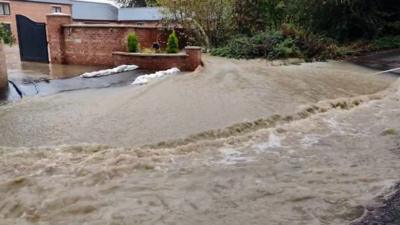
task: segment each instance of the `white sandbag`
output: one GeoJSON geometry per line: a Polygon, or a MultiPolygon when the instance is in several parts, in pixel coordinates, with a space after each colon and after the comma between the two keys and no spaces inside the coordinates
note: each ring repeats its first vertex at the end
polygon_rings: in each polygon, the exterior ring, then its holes
{"type": "Polygon", "coordinates": [[[117,73],[125,72],[134,70],[138,68],[138,66],[134,65],[123,65],[110,69],[103,70],[85,73],[79,76],[82,78],[92,78],[97,77],[106,76],[117,73]]]}
{"type": "Polygon", "coordinates": [[[132,85],[142,85],[146,84],[152,80],[159,79],[160,79],[166,76],[175,75],[179,73],[181,71],[177,68],[171,68],[171,69],[163,71],[159,71],[155,73],[151,74],[143,75],[136,78],[132,85]]]}

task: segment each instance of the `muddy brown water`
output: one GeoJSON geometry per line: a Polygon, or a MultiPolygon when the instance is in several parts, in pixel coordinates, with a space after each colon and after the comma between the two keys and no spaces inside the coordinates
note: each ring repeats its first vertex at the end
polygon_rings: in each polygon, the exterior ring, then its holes
{"type": "Polygon", "coordinates": [[[230,224],[270,224],[319,225],[348,224],[364,215],[373,205],[375,196],[386,195],[399,180],[400,168],[399,140],[400,124],[400,85],[392,75],[372,75],[376,71],[342,62],[317,63],[268,68],[263,60],[240,61],[205,57],[206,68],[196,73],[173,77],[141,87],[122,86],[104,89],[88,89],[45,96],[28,97],[18,102],[0,106],[0,156],[0,224],[230,224]]]}
{"type": "Polygon", "coordinates": [[[138,70],[117,74],[113,76],[101,77],[89,79],[81,78],[78,76],[86,72],[90,72],[105,69],[109,67],[95,66],[65,65],[28,62],[21,62],[20,59],[18,47],[7,47],[5,48],[9,82],[10,80],[8,90],[3,91],[0,97],[0,101],[17,101],[25,97],[38,95],[41,96],[49,95],[58,93],[77,90],[95,88],[103,88],[127,85],[131,84],[138,76],[149,73],[152,71],[138,70]]]}

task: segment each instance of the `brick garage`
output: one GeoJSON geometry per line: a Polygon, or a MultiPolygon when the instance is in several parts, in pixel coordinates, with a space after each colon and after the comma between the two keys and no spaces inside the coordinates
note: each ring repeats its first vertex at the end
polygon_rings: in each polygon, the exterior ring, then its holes
{"type": "Polygon", "coordinates": [[[116,24],[72,24],[72,18],[68,15],[56,15],[52,14],[47,16],[47,32],[49,44],[50,62],[64,64],[95,65],[99,65],[108,66],[124,64],[135,64],[145,69],[155,70],[166,69],[170,68],[174,66],[184,70],[192,71],[201,64],[201,49],[197,48],[187,48],[186,53],[170,55],[156,54],[151,55],[141,54],[125,54],[121,52],[127,52],[127,37],[129,33],[134,32],[137,34],[141,48],[151,48],[154,42],[166,43],[167,35],[162,28],[157,27],[116,24]]]}

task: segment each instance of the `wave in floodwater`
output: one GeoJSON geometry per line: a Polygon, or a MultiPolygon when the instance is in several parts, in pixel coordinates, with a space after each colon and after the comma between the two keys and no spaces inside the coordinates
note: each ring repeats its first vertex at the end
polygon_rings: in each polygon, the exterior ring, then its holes
{"type": "Polygon", "coordinates": [[[241,123],[224,129],[210,131],[191,136],[187,139],[161,143],[155,146],[145,146],[138,148],[116,148],[98,145],[64,146],[29,148],[0,148],[0,224],[200,224],[295,224],[348,224],[368,214],[368,210],[376,207],[372,199],[387,192],[399,179],[400,141],[400,109],[398,105],[400,98],[400,91],[395,87],[384,93],[322,102],[307,107],[295,114],[287,116],[278,115],[248,123],[241,123]]]}

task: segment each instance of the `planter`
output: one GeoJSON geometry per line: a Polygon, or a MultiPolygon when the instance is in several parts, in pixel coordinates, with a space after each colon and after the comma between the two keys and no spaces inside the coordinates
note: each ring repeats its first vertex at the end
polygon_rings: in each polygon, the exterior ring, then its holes
{"type": "Polygon", "coordinates": [[[160,53],[139,53],[117,52],[113,52],[113,60],[115,66],[126,64],[131,65],[131,64],[139,66],[139,68],[148,70],[157,71],[169,69],[175,67],[183,71],[193,71],[202,64],[201,59],[201,47],[186,47],[185,52],[181,53],[172,54],[160,53]]]}

